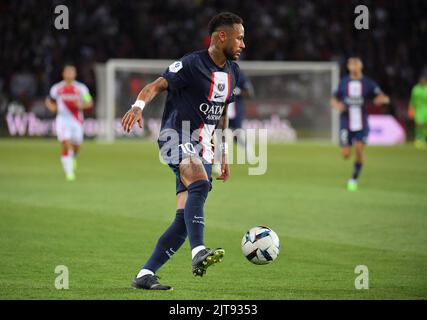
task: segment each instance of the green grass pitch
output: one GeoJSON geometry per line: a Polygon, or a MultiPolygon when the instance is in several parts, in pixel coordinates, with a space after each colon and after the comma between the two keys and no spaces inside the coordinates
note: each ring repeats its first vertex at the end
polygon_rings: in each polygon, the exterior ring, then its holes
{"type": "Polygon", "coordinates": [[[352,168],[352,162],[341,160],[338,147],[327,144],[304,143],[288,145],[269,145],[268,150],[268,172],[262,176],[247,176],[247,166],[232,166],[232,178],[228,183],[215,182],[206,204],[206,245],[223,247],[226,251],[225,261],[210,268],[204,278],[193,278],[188,241],[159,272],[163,282],[175,286],[173,292],[150,292],[130,289],[131,280],[151,252],[159,236],[175,216],[174,176],[168,167],[159,163],[156,142],[120,141],[110,146],[88,141],[82,146],[76,182],[66,183],[59,160],[59,145],[55,140],[0,139],[0,299],[427,299],[427,151],[415,150],[411,145],[394,147],[368,147],[366,155],[366,164],[362,173],[359,192],[353,193],[346,192],[345,184],[352,168]],[[267,225],[277,232],[281,241],[282,251],[276,262],[265,266],[252,265],[241,255],[240,242],[245,230],[257,225],[267,225]],[[69,290],[57,290],[54,285],[56,265],[66,265],[69,270],[69,290]],[[356,265],[366,265],[369,270],[369,290],[355,290],[356,265]]]}

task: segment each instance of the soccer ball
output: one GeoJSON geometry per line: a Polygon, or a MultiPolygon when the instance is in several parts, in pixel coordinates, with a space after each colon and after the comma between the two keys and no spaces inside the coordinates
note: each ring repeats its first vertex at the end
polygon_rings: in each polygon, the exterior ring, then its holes
{"type": "Polygon", "coordinates": [[[263,226],[256,226],[258,227],[251,228],[243,237],[241,244],[241,248],[244,255],[249,261],[255,264],[259,265],[268,264],[274,261],[278,257],[280,249],[279,239],[277,235],[274,231],[267,227],[263,226]]]}

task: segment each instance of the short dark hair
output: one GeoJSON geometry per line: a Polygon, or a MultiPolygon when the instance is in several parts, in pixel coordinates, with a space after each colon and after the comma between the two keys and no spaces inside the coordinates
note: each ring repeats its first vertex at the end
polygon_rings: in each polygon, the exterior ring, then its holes
{"type": "Polygon", "coordinates": [[[232,27],[234,23],[235,24],[243,24],[243,19],[237,15],[233,13],[229,12],[222,12],[213,17],[210,21],[208,25],[208,30],[210,37],[219,27],[224,26],[228,26],[232,27]]]}

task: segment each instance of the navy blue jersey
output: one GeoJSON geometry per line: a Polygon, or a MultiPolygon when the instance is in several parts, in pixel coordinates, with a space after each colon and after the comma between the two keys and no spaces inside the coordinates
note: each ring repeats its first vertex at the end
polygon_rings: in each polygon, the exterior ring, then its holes
{"type": "Polygon", "coordinates": [[[381,93],[381,89],[374,81],[363,75],[362,79],[358,80],[351,79],[350,76],[344,76],[341,80],[337,89],[334,94],[337,99],[344,103],[346,110],[340,114],[340,125],[341,129],[346,129],[350,131],[360,131],[368,129],[368,121],[367,102],[371,100],[379,94],[381,93]]]}
{"type": "Polygon", "coordinates": [[[233,91],[239,79],[239,67],[235,62],[227,61],[225,66],[221,68],[216,65],[210,57],[207,50],[201,50],[186,55],[180,60],[173,62],[162,75],[168,82],[168,93],[165,107],[162,119],[161,130],[172,129],[182,135],[183,129],[183,122],[189,123],[192,140],[196,140],[203,145],[203,158],[209,162],[213,157],[213,152],[212,137],[215,130],[227,104],[234,102],[234,98],[233,91]],[[192,134],[196,132],[196,137],[192,134]]]}

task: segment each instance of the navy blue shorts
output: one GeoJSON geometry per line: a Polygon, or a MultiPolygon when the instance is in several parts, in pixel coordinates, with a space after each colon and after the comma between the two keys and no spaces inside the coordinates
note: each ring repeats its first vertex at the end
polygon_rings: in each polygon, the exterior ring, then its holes
{"type": "Polygon", "coordinates": [[[180,139],[176,141],[171,140],[163,141],[159,138],[158,143],[161,157],[166,164],[170,167],[175,174],[176,178],[176,194],[186,191],[187,189],[180,179],[180,175],[179,166],[182,160],[189,156],[195,157],[199,158],[202,162],[206,171],[209,180],[211,185],[210,190],[212,189],[212,163],[208,163],[201,155],[202,153],[202,147],[199,142],[194,141],[190,141],[186,143],[181,143],[180,139]]]}
{"type": "Polygon", "coordinates": [[[358,131],[350,131],[349,129],[345,128],[341,128],[339,134],[340,146],[344,147],[345,146],[352,146],[354,140],[355,141],[359,141],[364,143],[365,145],[367,142],[369,131],[370,130],[366,128],[362,130],[358,131]]]}

